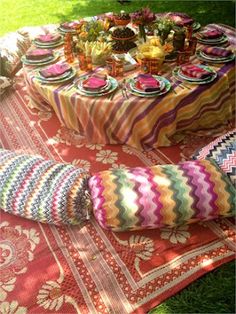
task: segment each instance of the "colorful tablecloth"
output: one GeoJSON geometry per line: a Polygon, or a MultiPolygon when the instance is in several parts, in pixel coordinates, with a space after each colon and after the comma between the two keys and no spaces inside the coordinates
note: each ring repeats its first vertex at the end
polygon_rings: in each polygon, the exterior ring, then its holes
{"type": "MultiPolygon", "coordinates": [[[[211,84],[199,85],[181,84],[173,78],[172,73],[175,63],[165,63],[162,69],[162,75],[170,79],[173,87],[169,93],[155,98],[143,98],[130,94],[128,99],[123,98],[121,88],[115,94],[114,98],[110,101],[109,96],[96,97],[88,97],[79,95],[75,87],[68,89],[68,83],[64,85],[51,85],[41,84],[34,76],[34,71],[32,67],[25,66],[25,77],[30,98],[30,105],[41,110],[49,110],[53,108],[62,124],[69,128],[77,131],[81,137],[81,141],[92,143],[126,144],[139,149],[147,149],[162,146],[170,146],[174,141],[182,139],[186,131],[195,131],[201,129],[215,128],[233,117],[234,107],[235,83],[235,66],[233,62],[211,66],[219,74],[211,84]]],[[[210,27],[220,27],[230,38],[234,38],[235,34],[231,27],[212,25],[210,27]]],[[[131,77],[138,73],[138,70],[125,73],[125,78],[131,77]]],[[[195,56],[190,60],[195,64],[200,62],[195,56]]],[[[75,61],[74,65],[78,70],[78,74],[83,73],[78,69],[78,65],[75,61]]]]}

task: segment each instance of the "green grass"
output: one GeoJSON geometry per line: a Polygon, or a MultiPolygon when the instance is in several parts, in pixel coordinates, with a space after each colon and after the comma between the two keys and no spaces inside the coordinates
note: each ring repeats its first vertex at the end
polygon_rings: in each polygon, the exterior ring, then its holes
{"type": "Polygon", "coordinates": [[[230,262],[211,272],[197,280],[177,294],[161,304],[161,305],[149,312],[149,314],[171,314],[184,313],[188,314],[193,313],[236,313],[235,302],[235,262],[230,262]]]}
{"type": "Polygon", "coordinates": [[[41,25],[51,23],[58,23],[64,21],[81,18],[81,17],[90,16],[106,12],[118,12],[122,9],[131,12],[145,6],[149,6],[154,12],[178,11],[185,12],[191,15],[192,17],[203,25],[213,22],[224,23],[234,26],[235,22],[234,11],[235,13],[235,1],[163,1],[155,0],[151,1],[133,0],[128,4],[122,5],[115,0],[57,0],[26,0],[22,1],[16,0],[0,0],[0,36],[8,32],[17,30],[19,28],[25,26],[41,25]]]}
{"type": "MultiPolygon", "coordinates": [[[[118,12],[123,9],[129,12],[131,12],[148,5],[153,11],[158,12],[175,11],[186,12],[203,25],[214,22],[235,26],[235,1],[158,1],[160,0],[150,1],[132,0],[131,3],[124,5],[119,4],[116,0],[69,0],[26,0],[22,1],[16,0],[0,0],[0,36],[8,32],[17,30],[19,27],[57,23],[64,21],[68,21],[107,12],[118,12]]],[[[155,314],[200,313],[235,313],[235,271],[234,262],[231,262],[208,274],[197,280],[175,296],[167,300],[150,312],[155,314]]]]}

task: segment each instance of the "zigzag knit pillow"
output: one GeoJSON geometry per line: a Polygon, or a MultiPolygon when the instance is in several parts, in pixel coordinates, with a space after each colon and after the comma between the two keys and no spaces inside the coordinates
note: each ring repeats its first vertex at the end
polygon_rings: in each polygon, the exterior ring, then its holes
{"type": "Polygon", "coordinates": [[[207,158],[213,158],[223,171],[228,175],[232,182],[236,185],[236,128],[219,137],[198,151],[193,157],[195,159],[199,159],[201,160],[207,158]]]}
{"type": "Polygon", "coordinates": [[[41,222],[59,225],[62,224],[78,224],[88,219],[91,209],[91,202],[88,187],[88,183],[89,173],[82,169],[73,166],[69,164],[56,163],[55,161],[45,160],[41,157],[25,155],[18,155],[8,150],[0,149],[0,208],[7,212],[41,222]]]}
{"type": "Polygon", "coordinates": [[[100,225],[104,228],[116,231],[135,230],[167,227],[173,227],[177,225],[192,223],[201,220],[207,220],[214,219],[218,217],[226,217],[234,215],[235,207],[235,189],[225,173],[221,170],[213,160],[199,160],[185,162],[178,165],[164,165],[149,167],[143,167],[120,169],[100,172],[89,179],[89,183],[93,204],[94,214],[100,225]]]}

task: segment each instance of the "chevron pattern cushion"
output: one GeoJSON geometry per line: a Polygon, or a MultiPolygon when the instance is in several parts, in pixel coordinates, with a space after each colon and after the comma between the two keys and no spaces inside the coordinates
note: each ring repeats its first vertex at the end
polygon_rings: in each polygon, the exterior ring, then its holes
{"type": "Polygon", "coordinates": [[[88,183],[89,173],[81,169],[68,164],[56,163],[55,161],[47,160],[37,156],[22,155],[18,155],[8,150],[0,149],[0,208],[7,212],[41,222],[59,225],[62,224],[78,224],[88,219],[91,208],[91,202],[88,187],[88,183]]]}
{"type": "Polygon", "coordinates": [[[236,128],[219,137],[203,148],[196,153],[193,157],[194,159],[198,159],[213,158],[223,171],[228,175],[232,182],[236,185],[236,128]]]}
{"type": "Polygon", "coordinates": [[[209,220],[224,216],[226,217],[234,215],[235,207],[235,190],[231,182],[227,176],[217,165],[214,161],[209,159],[184,162],[178,165],[164,165],[140,168],[142,167],[105,171],[98,173],[89,179],[89,183],[95,216],[100,225],[104,228],[116,231],[148,229],[166,227],[164,226],[172,227],[183,224],[187,224],[202,220],[209,220]]]}

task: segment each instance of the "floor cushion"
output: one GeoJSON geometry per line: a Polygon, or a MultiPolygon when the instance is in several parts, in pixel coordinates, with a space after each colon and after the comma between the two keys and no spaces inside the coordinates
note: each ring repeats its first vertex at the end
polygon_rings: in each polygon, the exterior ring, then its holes
{"type": "Polygon", "coordinates": [[[7,76],[9,77],[13,77],[20,67],[21,65],[21,58],[25,53],[27,51],[31,44],[31,42],[29,38],[25,33],[25,35],[18,32],[14,32],[8,34],[1,38],[0,39],[1,62],[1,75],[7,76]]]}
{"type": "Polygon", "coordinates": [[[77,168],[69,164],[57,163],[51,160],[46,160],[38,156],[20,155],[5,149],[0,149],[0,208],[7,212],[41,222],[59,225],[62,224],[78,224],[88,219],[91,209],[91,202],[88,187],[88,183],[89,173],[81,168],[77,168]]]}
{"type": "Polygon", "coordinates": [[[236,128],[219,137],[207,145],[202,148],[194,154],[193,158],[201,160],[207,158],[213,158],[216,162],[221,168],[230,178],[234,185],[236,185],[236,128]]]}
{"type": "Polygon", "coordinates": [[[233,215],[235,210],[234,206],[235,202],[235,189],[228,177],[217,165],[214,161],[209,159],[183,162],[177,165],[163,165],[148,167],[142,167],[112,170],[99,172],[89,179],[89,184],[93,205],[94,214],[98,222],[103,228],[118,231],[148,229],[166,227],[172,227],[183,224],[187,224],[202,220],[208,220],[223,216],[227,217],[233,215]]]}

